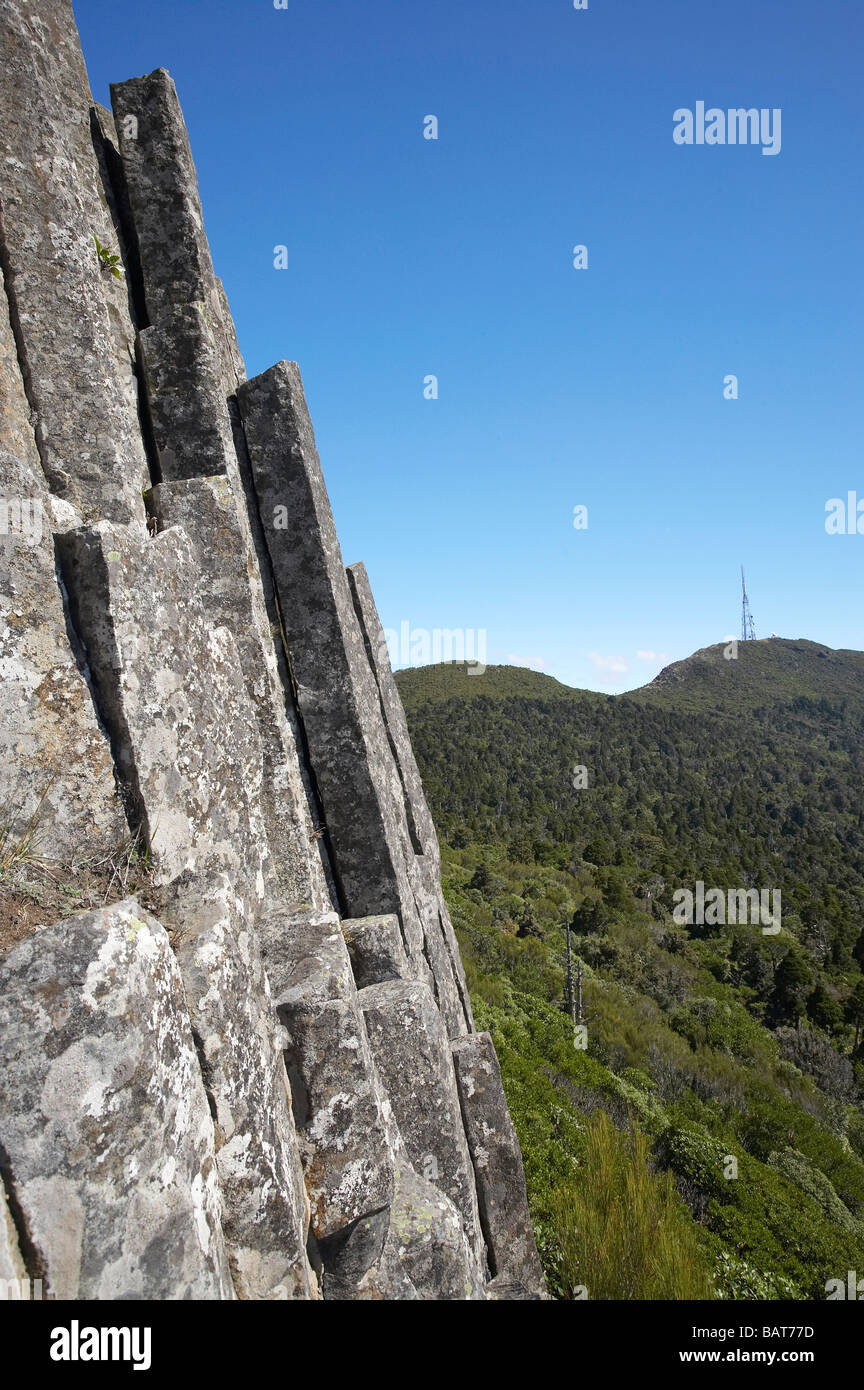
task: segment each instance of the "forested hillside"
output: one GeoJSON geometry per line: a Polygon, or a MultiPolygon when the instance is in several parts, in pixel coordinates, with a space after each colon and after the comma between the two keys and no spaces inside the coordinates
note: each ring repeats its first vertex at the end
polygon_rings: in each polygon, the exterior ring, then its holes
{"type": "Polygon", "coordinates": [[[735,660],[714,646],[668,668],[649,686],[619,698],[572,690],[535,672],[492,666],[480,677],[462,666],[423,667],[397,676],[422,774],[442,838],[447,894],[460,937],[479,1025],[493,1031],[525,1157],[534,1216],[549,1276],[559,1296],[599,1298],[826,1298],[825,1282],[864,1267],[864,764],[864,655],[773,638],[739,646],[735,660]],[[782,930],[768,935],[752,923],[680,926],[673,918],[674,892],[701,882],[720,889],[780,890],[782,930]],[[576,1046],[566,1001],[566,923],[581,976],[587,1047],[576,1046]]]}

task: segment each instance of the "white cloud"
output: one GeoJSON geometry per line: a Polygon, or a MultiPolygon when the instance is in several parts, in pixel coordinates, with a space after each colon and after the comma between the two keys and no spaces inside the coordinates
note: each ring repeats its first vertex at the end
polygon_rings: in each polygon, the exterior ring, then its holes
{"type": "Polygon", "coordinates": [[[524,657],[512,652],[507,654],[506,660],[507,664],[543,671],[547,664],[544,658],[540,657],[524,657]]]}
{"type": "Polygon", "coordinates": [[[624,658],[617,655],[604,655],[589,650],[588,656],[594,666],[599,670],[617,674],[626,674],[629,670],[629,662],[624,658]]]}
{"type": "Polygon", "coordinates": [[[669,658],[668,653],[658,653],[652,650],[639,650],[637,653],[638,660],[650,664],[662,664],[668,662],[669,658]]]}

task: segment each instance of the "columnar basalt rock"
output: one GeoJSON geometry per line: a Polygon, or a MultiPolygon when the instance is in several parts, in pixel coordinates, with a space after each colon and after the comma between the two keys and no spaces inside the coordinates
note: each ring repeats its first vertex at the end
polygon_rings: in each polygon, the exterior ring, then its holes
{"type": "Polygon", "coordinates": [[[193,302],[168,308],[156,324],[138,334],[151,423],[161,479],[167,481],[226,473],[233,464],[234,447],[221,377],[216,341],[208,325],[203,303],[193,302]]]}
{"type": "Polygon", "coordinates": [[[0,959],[0,1279],[42,1278],[57,1297],[331,1300],[512,1299],[543,1296],[520,1164],[490,1038],[476,1036],[458,947],[441,888],[439,851],[365,569],[345,570],[296,365],[283,363],[248,384],[223,286],[214,276],[188,137],[171,77],[163,70],[112,87],[113,114],[92,105],[68,0],[5,0],[0,10],[0,96],[9,115],[0,134],[0,627],[0,806],[16,831],[32,820],[56,869],[135,837],[148,854],[148,880],[138,896],[40,929],[0,959]],[[22,530],[23,502],[38,502],[39,542],[22,530]],[[119,280],[100,261],[93,237],[123,258],[119,280]]]}
{"type": "Polygon", "coordinates": [[[277,1021],[251,915],[245,903],[232,890],[228,876],[186,874],[159,894],[160,919],[171,929],[215,1128],[216,1162],[224,1205],[223,1227],[236,1293],[243,1299],[306,1299],[316,1296],[317,1284],[306,1256],[309,1213],[277,1021]]]}
{"type": "Polygon", "coordinates": [[[188,869],[226,870],[251,903],[264,899],[271,866],[261,807],[261,752],[233,638],[225,628],[211,628],[198,593],[199,575],[190,541],[179,527],[149,540],[142,530],[102,523],[65,534],[60,541],[61,560],[72,598],[73,619],[86,647],[100,708],[111,734],[119,771],[154,858],[158,880],[166,882],[188,869]]]}
{"type": "Polygon", "coordinates": [[[137,236],[148,324],[160,324],[173,307],[202,302],[219,350],[225,395],[231,394],[245,374],[224,291],[215,276],[204,224],[196,173],[186,129],[173,80],[163,68],[150,75],[111,85],[111,97],[130,206],[137,236]]]}
{"type": "Polygon", "coordinates": [[[36,847],[41,853],[65,860],[86,854],[105,854],[122,841],[127,828],[123,808],[116,789],[110,746],[67,636],[62,594],[56,583],[51,502],[40,464],[9,323],[0,272],[0,609],[0,803],[12,843],[27,835],[30,825],[36,833],[36,847]]]}
{"type": "MultiPolygon", "coordinates": [[[[298,703],[328,826],[341,893],[350,916],[397,914],[415,978],[431,982],[452,1036],[467,1032],[472,1026],[461,963],[445,938],[439,889],[432,891],[406,790],[389,733],[379,687],[342,558],[298,367],[284,362],[238,388],[238,401],[298,694],[298,703]]],[[[414,787],[418,822],[423,822],[420,806],[422,788],[414,787]]],[[[368,624],[377,623],[377,614],[367,609],[368,624]]]]}
{"type": "Polygon", "coordinates": [[[437,835],[428,806],[411,744],[403,706],[393,677],[386,640],[374,600],[365,565],[357,562],[346,569],[355,609],[365,643],[370,666],[378,688],[386,730],[405,795],[406,813],[416,850],[440,868],[440,852],[437,835]]]}
{"type": "Polygon", "coordinates": [[[259,928],[278,1018],[286,1030],[286,1063],[294,1097],[295,1114],[312,1210],[312,1228],[319,1242],[340,1234],[354,1223],[388,1208],[394,1192],[394,1160],[382,1098],[360,1008],[347,950],[336,914],[309,914],[291,917],[283,910],[268,915],[259,928]]]}
{"type": "Polygon", "coordinates": [[[331,899],[321,849],[313,837],[311,786],[298,767],[296,714],[287,684],[281,632],[267,594],[257,505],[234,444],[233,393],[245,373],[223,287],[214,275],[188,137],[173,82],[161,68],[149,76],[111,87],[122,156],[123,179],[134,227],[148,321],[138,340],[160,483],[149,496],[159,528],[184,522],[201,566],[206,605],[234,635],[258,726],[263,762],[262,800],[267,820],[274,872],[281,895],[321,907],[331,899]],[[224,487],[209,486],[215,505],[190,480],[226,477],[224,487]]]}
{"type": "Polygon", "coordinates": [[[402,795],[381,724],[379,703],[354,610],[297,364],[282,363],[238,388],[238,398],[302,716],[333,845],[339,882],[346,908],[354,917],[386,912],[399,914],[408,955],[422,952],[422,930],[408,880],[406,859],[396,820],[402,809],[402,795]]]}
{"type": "Polygon", "coordinates": [[[428,987],[420,982],[396,980],[361,989],[359,997],[375,1062],[390,1100],[412,1167],[435,1183],[451,1199],[462,1217],[465,1233],[479,1261],[485,1262],[485,1248],[481,1231],[474,1172],[462,1124],[454,1070],[444,1022],[428,987]]]}
{"type": "Polygon", "coordinates": [[[384,1257],[408,1280],[421,1298],[433,1298],[446,1301],[479,1301],[485,1298],[484,1260],[466,1239],[464,1224],[454,1203],[434,1184],[407,1164],[397,1165],[396,1184],[384,1257]]]}
{"type": "Polygon", "coordinates": [[[163,927],[132,900],[46,928],[16,947],[0,964],[0,1151],[4,1181],[20,1220],[34,1275],[44,1277],[45,1293],[60,1298],[231,1298],[232,1289],[221,1225],[221,1201],[215,1165],[213,1128],[186,1012],[180,974],[163,927]]]}
{"type": "Polygon", "coordinates": [[[116,255],[119,248],[93,147],[88,80],[68,0],[5,0],[0,15],[0,251],[43,466],[52,490],[74,504],[85,520],[104,517],[121,522],[144,518],[141,491],[148,477],[139,421],[134,371],[134,336],[126,285],[112,276],[100,261],[94,238],[116,255]]]}
{"type": "Polygon", "coordinates": [[[521,1156],[516,1135],[507,1107],[498,1062],[490,1034],[475,1034],[454,1041],[452,1048],[461,1108],[476,1179],[481,1221],[489,1254],[490,1266],[497,1284],[522,1285],[528,1296],[541,1297],[545,1292],[544,1278],[530,1221],[521,1156]]]}
{"type": "Polygon", "coordinates": [[[374,917],[342,920],[342,930],[349,952],[354,978],[358,989],[393,979],[411,979],[410,965],[403,946],[398,919],[395,915],[383,915],[374,917]]]}
{"type": "Polygon", "coordinates": [[[279,674],[274,645],[262,636],[254,599],[263,597],[256,570],[250,570],[235,492],[225,474],[158,484],[147,496],[160,533],[175,525],[183,529],[192,546],[199,571],[198,584],[209,623],[229,629],[235,640],[250,705],[254,712],[262,760],[260,797],[270,852],[271,872],[277,896],[319,908],[330,902],[319,853],[314,840],[307,797],[300,775],[295,737],[288,718],[289,708],[279,674]]]}

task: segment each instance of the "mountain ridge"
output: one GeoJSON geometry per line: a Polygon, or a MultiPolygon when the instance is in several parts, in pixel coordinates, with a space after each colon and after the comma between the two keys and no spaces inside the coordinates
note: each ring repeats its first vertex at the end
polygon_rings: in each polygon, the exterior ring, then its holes
{"type": "Polygon", "coordinates": [[[741,642],[712,644],[664,667],[653,680],[631,690],[612,694],[569,686],[542,672],[511,665],[489,665],[481,675],[467,663],[455,662],[400,669],[394,673],[405,706],[456,698],[519,698],[572,701],[635,701],[704,711],[727,703],[733,710],[758,708],[774,699],[849,699],[864,707],[864,652],[848,649],[835,649],[808,639],[768,638],[746,643],[741,642]]]}

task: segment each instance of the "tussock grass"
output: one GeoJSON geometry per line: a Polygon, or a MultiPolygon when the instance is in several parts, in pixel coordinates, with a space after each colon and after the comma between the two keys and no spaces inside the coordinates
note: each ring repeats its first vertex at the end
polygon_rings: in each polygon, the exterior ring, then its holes
{"type": "Polygon", "coordinates": [[[654,1173],[649,1162],[650,1141],[638,1128],[617,1131],[604,1110],[592,1115],[585,1138],[585,1159],[579,1178],[556,1189],[552,1201],[559,1242],[563,1253],[562,1272],[573,1297],[578,1286],[586,1288],[588,1300],[706,1300],[715,1297],[710,1271],[692,1223],[676,1191],[671,1173],[654,1173]]]}

